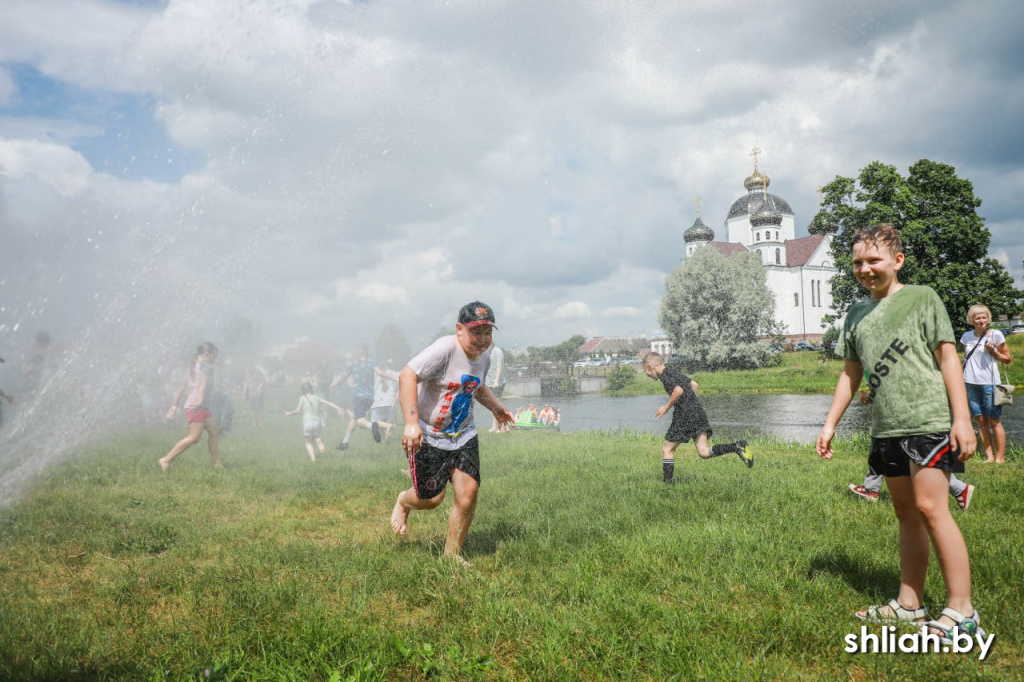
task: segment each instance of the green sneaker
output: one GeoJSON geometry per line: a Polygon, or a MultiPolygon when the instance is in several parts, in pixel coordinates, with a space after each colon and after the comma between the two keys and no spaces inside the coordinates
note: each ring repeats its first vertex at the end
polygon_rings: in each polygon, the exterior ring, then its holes
{"type": "Polygon", "coordinates": [[[747,441],[741,440],[736,443],[737,449],[738,447],[737,453],[740,459],[745,463],[748,468],[752,468],[754,465],[754,458],[753,453],[749,451],[747,441]]]}

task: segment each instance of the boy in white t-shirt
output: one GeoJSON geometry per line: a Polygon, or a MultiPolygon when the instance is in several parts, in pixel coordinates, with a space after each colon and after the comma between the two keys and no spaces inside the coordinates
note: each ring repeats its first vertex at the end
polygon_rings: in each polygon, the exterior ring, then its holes
{"type": "Polygon", "coordinates": [[[413,486],[399,494],[391,516],[391,525],[394,532],[403,536],[407,531],[408,514],[413,510],[435,509],[444,500],[447,483],[451,481],[455,499],[450,514],[444,554],[468,566],[460,552],[474,515],[480,481],[478,438],[473,416],[474,399],[490,411],[500,424],[512,424],[514,417],[483,383],[490,363],[489,353],[495,321],[493,310],[483,302],[475,301],[462,307],[458,315],[455,334],[438,339],[408,362],[399,376],[399,400],[405,420],[402,444],[409,461],[413,486]]]}

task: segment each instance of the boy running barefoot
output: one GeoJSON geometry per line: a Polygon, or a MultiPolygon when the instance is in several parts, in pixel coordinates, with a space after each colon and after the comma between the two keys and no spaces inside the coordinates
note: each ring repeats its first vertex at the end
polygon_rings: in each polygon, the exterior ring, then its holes
{"type": "Polygon", "coordinates": [[[660,419],[669,409],[673,409],[673,416],[662,447],[663,478],[666,483],[674,484],[674,453],[679,444],[693,439],[699,457],[706,459],[735,452],[748,468],[753,466],[753,456],[747,452],[747,441],[709,446],[708,439],[713,433],[704,410],[697,396],[697,383],[673,368],[667,367],[662,356],[657,353],[649,353],[643,360],[643,370],[651,379],[660,380],[669,396],[668,402],[656,411],[655,416],[660,419]]]}
{"type": "Polygon", "coordinates": [[[973,455],[976,444],[961,367],[949,318],[938,295],[929,287],[902,285],[897,276],[904,263],[900,234],[893,225],[881,224],[861,231],[853,238],[853,274],[871,296],[853,305],[846,316],[840,344],[845,361],[825,423],[815,446],[820,457],[831,458],[836,426],[859,388],[865,368],[870,368],[869,397],[872,404],[872,440],[868,466],[885,477],[899,525],[900,587],[897,598],[855,613],[860,619],[886,623],[924,623],[928,615],[922,601],[929,556],[929,539],[934,546],[947,591],[948,604],[939,619],[926,622],[929,629],[950,644],[955,627],[969,635],[984,634],[971,601],[971,577],[967,547],[946,502],[950,474],[964,472],[964,461],[973,455]]]}
{"type": "Polygon", "coordinates": [[[444,555],[466,566],[470,565],[460,554],[474,515],[480,481],[480,469],[477,432],[473,418],[474,399],[490,411],[500,424],[512,424],[513,416],[483,383],[490,363],[489,353],[495,321],[493,310],[478,300],[460,309],[454,335],[441,337],[412,359],[403,369],[399,378],[399,401],[406,421],[401,444],[409,460],[413,486],[398,495],[391,517],[391,527],[396,534],[406,535],[409,512],[436,508],[444,500],[447,484],[450,480],[455,497],[449,519],[444,555]]]}

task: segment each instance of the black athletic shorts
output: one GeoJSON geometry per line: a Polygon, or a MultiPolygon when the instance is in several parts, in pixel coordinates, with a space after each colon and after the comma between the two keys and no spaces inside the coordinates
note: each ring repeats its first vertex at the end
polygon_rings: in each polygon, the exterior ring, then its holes
{"type": "Polygon", "coordinates": [[[684,443],[697,438],[701,432],[706,433],[708,438],[712,437],[713,432],[709,424],[706,414],[698,402],[688,406],[685,410],[677,407],[673,412],[671,423],[665,437],[666,441],[676,443],[684,443]]]}
{"type": "Polygon", "coordinates": [[[473,477],[479,485],[481,481],[478,443],[478,439],[475,435],[458,450],[444,450],[431,446],[425,438],[420,448],[409,459],[411,476],[419,499],[431,499],[442,493],[450,479],[452,469],[458,469],[473,477]]]}
{"type": "Polygon", "coordinates": [[[869,468],[885,477],[895,477],[910,476],[910,461],[922,467],[933,468],[952,473],[961,473],[965,471],[964,463],[958,460],[959,451],[951,446],[948,432],[897,437],[872,439],[869,460],[869,468]]]}

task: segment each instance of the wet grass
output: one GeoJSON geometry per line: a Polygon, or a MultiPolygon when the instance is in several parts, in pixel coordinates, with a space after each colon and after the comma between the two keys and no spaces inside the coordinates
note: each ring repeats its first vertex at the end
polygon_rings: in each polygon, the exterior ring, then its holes
{"type": "MultiPolygon", "coordinates": [[[[749,471],[733,456],[701,462],[687,445],[680,450],[675,488],[660,483],[659,438],[639,433],[482,434],[484,485],[466,551],[473,568],[463,570],[439,558],[448,508],[412,515],[407,539],[395,539],[386,525],[396,492],[408,484],[396,446],[378,447],[361,431],[345,454],[332,451],[314,465],[306,458],[294,423],[272,418],[263,434],[235,433],[223,448],[228,471],[213,470],[204,451],[195,448],[178,459],[168,476],[161,475],[155,461],[180,433],[171,427],[125,436],[48,470],[18,504],[0,513],[0,679],[192,679],[206,674],[223,679],[533,679],[1020,678],[1024,639],[1021,635],[1024,489],[1020,459],[1001,467],[971,465],[965,478],[980,486],[970,511],[956,514],[971,550],[976,603],[996,641],[988,661],[972,655],[856,655],[843,652],[845,634],[860,632],[852,610],[893,597],[898,583],[895,523],[886,495],[875,505],[850,497],[845,485],[864,476],[864,440],[844,441],[834,461],[819,460],[807,446],[778,440],[757,442],[757,466],[749,471]]],[[[941,608],[945,592],[936,566],[930,571],[926,599],[933,610],[941,608]]]]}

